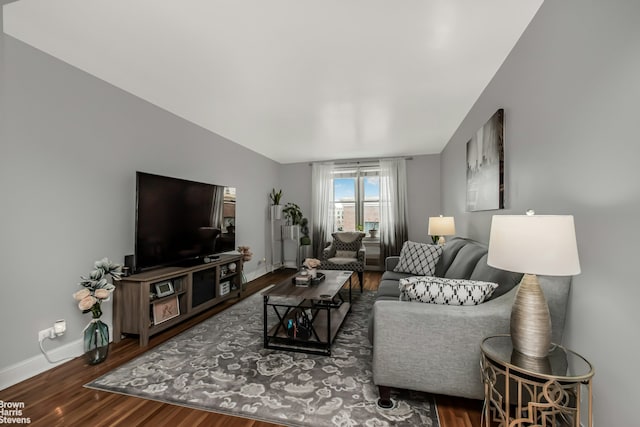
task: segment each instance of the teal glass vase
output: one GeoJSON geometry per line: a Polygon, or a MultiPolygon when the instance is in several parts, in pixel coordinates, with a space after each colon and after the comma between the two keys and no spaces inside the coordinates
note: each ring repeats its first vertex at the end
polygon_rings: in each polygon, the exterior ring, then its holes
{"type": "Polygon", "coordinates": [[[98,318],[94,318],[84,330],[84,351],[87,362],[91,365],[99,364],[107,358],[109,342],[109,330],[108,325],[104,323],[98,318]]]}

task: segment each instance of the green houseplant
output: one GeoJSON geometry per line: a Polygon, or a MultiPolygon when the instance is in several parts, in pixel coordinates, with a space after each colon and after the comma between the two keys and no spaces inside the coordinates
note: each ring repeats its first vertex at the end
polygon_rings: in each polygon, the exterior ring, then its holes
{"type": "Polygon", "coordinates": [[[300,238],[300,246],[307,246],[311,244],[311,240],[309,234],[308,219],[304,217],[300,207],[294,203],[287,203],[283,209],[283,213],[288,225],[296,226],[300,226],[300,233],[303,235],[300,238]]]}
{"type": "Polygon", "coordinates": [[[276,190],[274,187],[269,195],[269,197],[272,203],[271,208],[271,216],[272,220],[280,220],[282,216],[282,212],[283,208],[280,203],[282,196],[282,189],[276,190]]]}
{"type": "Polygon", "coordinates": [[[272,191],[269,196],[272,202],[272,205],[280,205],[280,201],[282,196],[282,189],[279,189],[277,192],[274,187],[272,190],[272,191]]]}
{"type": "Polygon", "coordinates": [[[284,215],[288,225],[300,225],[302,220],[303,216],[302,212],[300,208],[297,204],[289,202],[285,206],[282,211],[284,215]]]}
{"type": "Polygon", "coordinates": [[[300,223],[302,237],[300,239],[300,245],[305,246],[311,245],[311,240],[309,236],[309,232],[308,219],[303,217],[300,223]]]}

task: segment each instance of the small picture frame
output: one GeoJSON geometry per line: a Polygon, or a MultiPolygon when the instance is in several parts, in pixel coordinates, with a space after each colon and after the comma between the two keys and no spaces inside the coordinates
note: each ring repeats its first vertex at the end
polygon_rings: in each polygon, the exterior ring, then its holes
{"type": "Polygon", "coordinates": [[[153,306],[153,320],[155,325],[159,324],[176,317],[180,315],[180,311],[178,297],[177,295],[176,297],[154,303],[153,306]]]}
{"type": "Polygon", "coordinates": [[[174,289],[173,282],[170,280],[161,282],[154,284],[155,288],[156,296],[158,298],[160,298],[171,295],[174,293],[174,289]]]}

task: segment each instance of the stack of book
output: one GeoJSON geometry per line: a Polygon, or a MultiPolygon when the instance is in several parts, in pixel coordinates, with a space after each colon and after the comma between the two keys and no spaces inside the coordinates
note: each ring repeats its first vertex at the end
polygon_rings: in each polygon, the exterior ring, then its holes
{"type": "Polygon", "coordinates": [[[311,283],[311,276],[307,274],[303,275],[299,274],[295,276],[295,285],[298,286],[309,286],[311,283]]]}

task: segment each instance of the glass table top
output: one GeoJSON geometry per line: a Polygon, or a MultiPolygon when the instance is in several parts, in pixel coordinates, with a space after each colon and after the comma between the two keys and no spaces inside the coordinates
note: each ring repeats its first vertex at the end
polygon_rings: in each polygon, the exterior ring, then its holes
{"type": "Polygon", "coordinates": [[[496,362],[517,370],[523,373],[537,376],[548,377],[560,380],[575,381],[592,377],[594,373],[592,365],[580,355],[557,344],[552,344],[548,357],[542,358],[532,358],[514,350],[510,335],[496,335],[484,339],[481,345],[481,349],[485,356],[496,362]]]}

